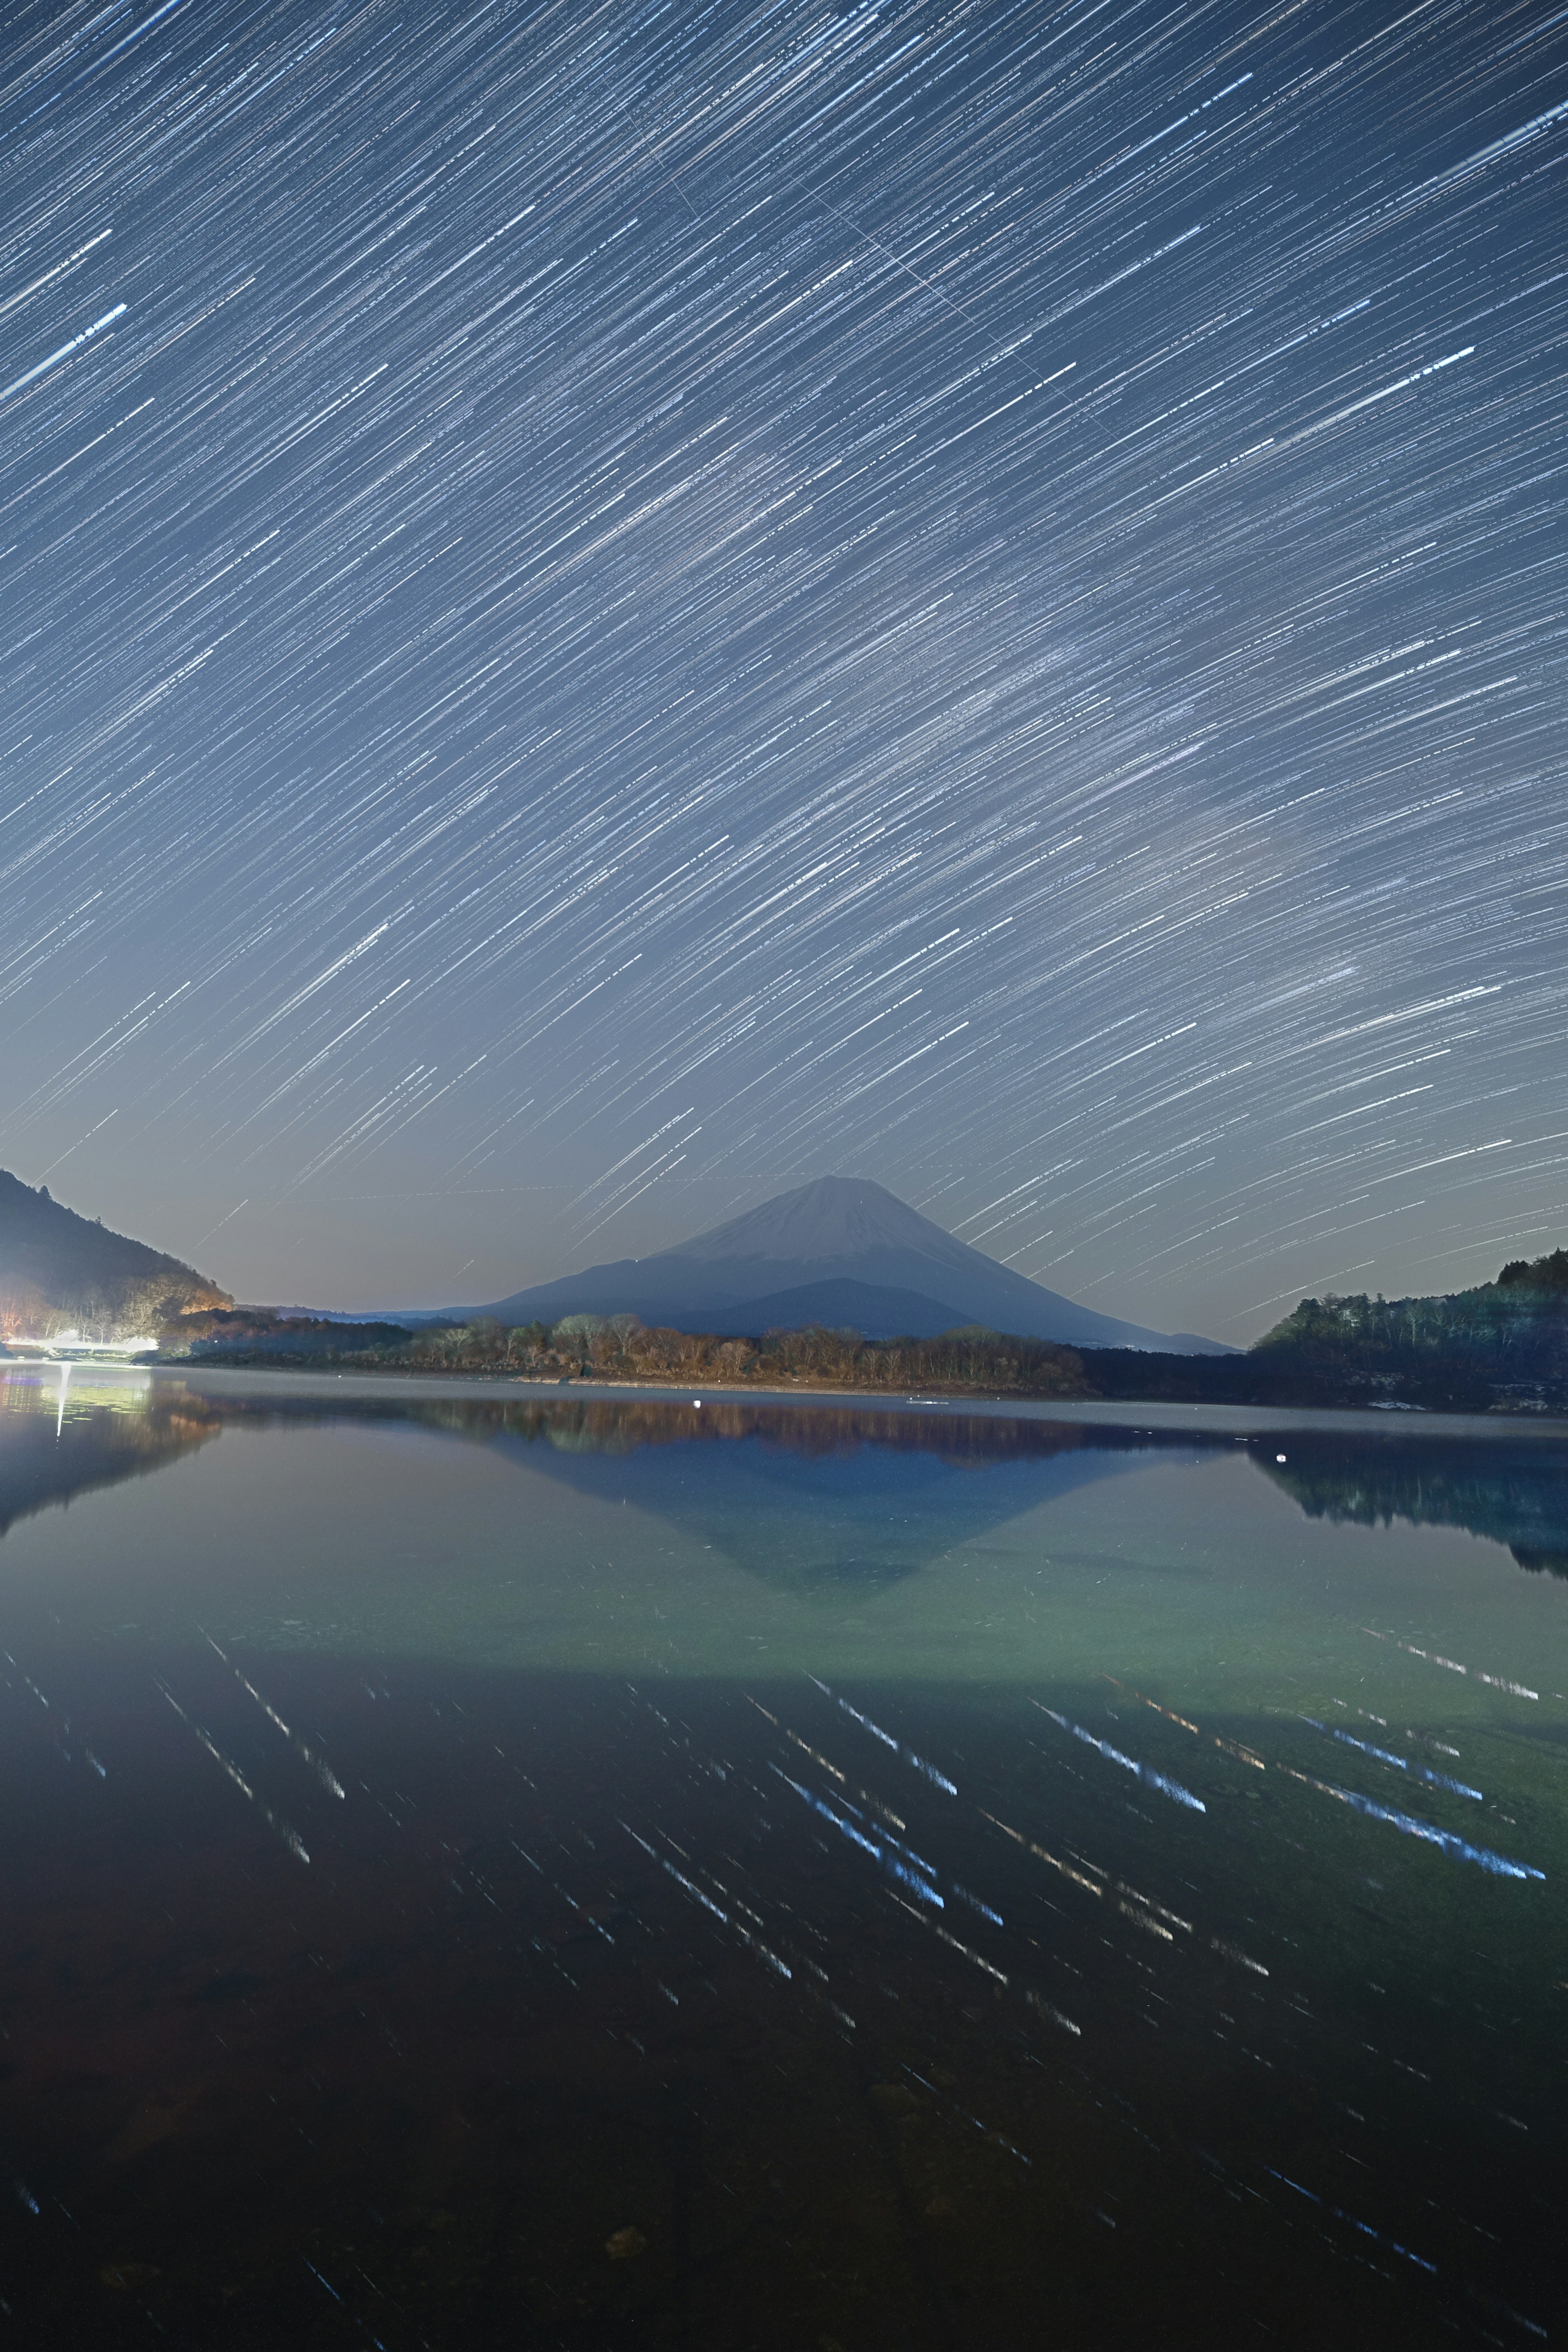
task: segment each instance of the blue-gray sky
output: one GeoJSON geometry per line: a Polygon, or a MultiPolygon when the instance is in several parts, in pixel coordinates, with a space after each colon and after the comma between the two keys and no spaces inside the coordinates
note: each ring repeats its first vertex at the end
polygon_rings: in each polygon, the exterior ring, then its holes
{"type": "Polygon", "coordinates": [[[593,1259],[647,1252],[816,1173],[870,1175],[1012,1265],[1111,1313],[1247,1339],[1305,1290],[1445,1288],[1568,1237],[1563,420],[1568,287],[1568,11],[1479,0],[819,5],[131,4],[6,19],[0,178],[0,1165],[200,1264],[242,1296],[367,1306],[486,1298],[593,1259]]]}

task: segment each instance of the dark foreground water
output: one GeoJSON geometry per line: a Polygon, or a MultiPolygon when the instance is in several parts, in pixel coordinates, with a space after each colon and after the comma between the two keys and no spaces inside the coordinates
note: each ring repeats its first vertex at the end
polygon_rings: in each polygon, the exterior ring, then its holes
{"type": "Polygon", "coordinates": [[[1568,1951],[1568,1444],[1544,1427],[1307,1425],[1305,1416],[1197,1430],[939,1412],[246,1380],[12,1370],[0,1382],[0,2341],[93,2347],[889,2347],[1539,2345],[1560,2334],[1568,1951]]]}

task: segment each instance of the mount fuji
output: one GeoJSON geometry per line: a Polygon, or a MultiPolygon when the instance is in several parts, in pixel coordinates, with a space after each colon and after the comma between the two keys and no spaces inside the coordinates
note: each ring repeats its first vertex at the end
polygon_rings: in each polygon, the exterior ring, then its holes
{"type": "Polygon", "coordinates": [[[1226,1345],[1189,1333],[1163,1334],[1089,1309],[1012,1271],[959,1240],[872,1181],[829,1176],[778,1195],[751,1211],[657,1255],[597,1265],[465,1313],[493,1315],[508,1324],[558,1321],[571,1313],[636,1313],[645,1323],[691,1331],[758,1335],[767,1328],[850,1325],[868,1338],[931,1337],[965,1323],[1074,1346],[1178,1353],[1230,1354],[1226,1345]]]}

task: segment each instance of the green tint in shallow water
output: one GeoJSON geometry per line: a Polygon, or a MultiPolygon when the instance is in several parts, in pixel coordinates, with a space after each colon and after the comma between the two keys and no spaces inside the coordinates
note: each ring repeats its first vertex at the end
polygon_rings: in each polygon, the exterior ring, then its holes
{"type": "Polygon", "coordinates": [[[1568,1447],[1547,1429],[1335,1426],[1297,1416],[1209,1430],[928,1410],[629,1400],[240,1379],[27,1374],[0,1389],[0,1752],[5,1774],[5,2127],[18,2186],[5,2222],[13,2323],[42,2342],[889,2346],[1539,2341],[1555,2315],[1568,1748],[1568,1447]]]}

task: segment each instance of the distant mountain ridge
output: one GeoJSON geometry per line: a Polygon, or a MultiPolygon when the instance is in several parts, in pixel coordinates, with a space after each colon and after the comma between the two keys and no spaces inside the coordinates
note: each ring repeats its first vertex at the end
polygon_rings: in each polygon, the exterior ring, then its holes
{"type": "Polygon", "coordinates": [[[30,1188],[8,1171],[0,1171],[0,1335],[44,1337],[71,1326],[89,1336],[113,1339],[155,1333],[174,1317],[195,1309],[232,1305],[229,1296],[190,1265],[80,1215],[51,1199],[47,1187],[30,1188]]]}
{"type": "Polygon", "coordinates": [[[868,1338],[930,1337],[956,1326],[975,1325],[1065,1345],[1214,1355],[1235,1352],[1197,1334],[1164,1334],[1089,1309],[1014,1272],[958,1239],[873,1181],[830,1176],[786,1192],[684,1244],[646,1258],[610,1262],[518,1292],[483,1307],[448,1310],[452,1318],[486,1314],[511,1326],[534,1320],[552,1325],[567,1314],[635,1314],[647,1323],[689,1331],[746,1333],[810,1322],[854,1327],[868,1338]]]}

